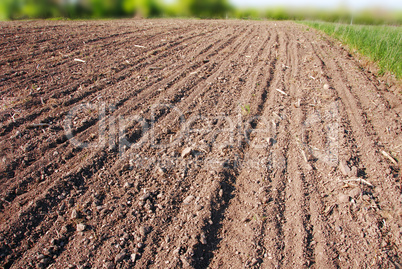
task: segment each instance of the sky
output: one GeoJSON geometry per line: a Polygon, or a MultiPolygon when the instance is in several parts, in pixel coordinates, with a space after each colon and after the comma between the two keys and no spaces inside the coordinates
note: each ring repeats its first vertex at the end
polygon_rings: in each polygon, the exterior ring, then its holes
{"type": "Polygon", "coordinates": [[[398,0],[279,0],[281,1],[275,0],[229,0],[234,6],[241,7],[260,7],[279,6],[277,5],[288,7],[306,7],[327,8],[329,9],[336,8],[342,5],[347,7],[351,9],[363,9],[369,7],[380,7],[388,9],[398,9],[402,10],[402,0],[396,1],[398,0]]]}

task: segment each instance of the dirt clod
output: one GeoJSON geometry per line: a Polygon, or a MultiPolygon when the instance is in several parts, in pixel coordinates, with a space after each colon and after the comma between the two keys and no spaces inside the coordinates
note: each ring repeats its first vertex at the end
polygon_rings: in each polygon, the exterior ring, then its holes
{"type": "Polygon", "coordinates": [[[138,254],[134,253],[133,254],[132,253],[130,257],[132,262],[134,263],[137,259],[137,255],[138,254]]]}
{"type": "Polygon", "coordinates": [[[145,236],[151,231],[151,227],[149,226],[141,226],[139,231],[142,236],[145,236]]]}
{"type": "Polygon", "coordinates": [[[78,232],[82,232],[85,231],[86,227],[86,225],[82,223],[78,223],[76,227],[76,229],[78,232]]]}
{"type": "Polygon", "coordinates": [[[122,262],[123,260],[126,256],[127,255],[126,252],[123,251],[116,255],[114,261],[116,264],[122,262]]]}
{"type": "Polygon", "coordinates": [[[183,201],[184,204],[189,204],[193,201],[195,197],[192,195],[190,195],[186,197],[183,201]]]}
{"type": "Polygon", "coordinates": [[[201,244],[206,245],[207,243],[206,237],[205,233],[202,233],[200,237],[200,240],[201,244]]]}
{"type": "Polygon", "coordinates": [[[343,160],[339,162],[339,168],[340,170],[344,176],[351,176],[351,171],[349,167],[346,162],[346,161],[343,160]]]}
{"type": "Polygon", "coordinates": [[[151,194],[150,192],[146,191],[140,198],[141,201],[145,201],[150,198],[151,194]]]}
{"type": "Polygon", "coordinates": [[[134,185],[130,182],[127,182],[122,186],[126,189],[128,189],[132,187],[134,185]]]}
{"type": "Polygon", "coordinates": [[[71,215],[70,219],[71,218],[73,220],[78,219],[80,216],[79,212],[75,209],[73,209],[71,215]]]}
{"type": "Polygon", "coordinates": [[[182,158],[186,158],[187,157],[192,153],[193,149],[192,147],[188,147],[186,148],[182,151],[181,156],[182,158]]]}
{"type": "Polygon", "coordinates": [[[356,188],[352,189],[349,193],[349,196],[353,198],[356,198],[361,195],[362,191],[360,188],[356,188]]]}
{"type": "Polygon", "coordinates": [[[339,202],[342,204],[348,203],[350,198],[349,196],[344,194],[340,194],[338,197],[339,202]]]}

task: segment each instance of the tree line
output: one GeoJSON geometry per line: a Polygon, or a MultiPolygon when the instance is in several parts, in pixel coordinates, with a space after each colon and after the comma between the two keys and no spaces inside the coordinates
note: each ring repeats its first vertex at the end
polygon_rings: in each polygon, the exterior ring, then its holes
{"type": "Polygon", "coordinates": [[[402,25],[402,13],[377,10],[364,10],[357,13],[352,13],[346,9],[324,10],[302,9],[269,8],[267,9],[239,9],[232,6],[228,0],[175,0],[174,2],[168,3],[162,0],[0,0],[0,20],[63,18],[76,19],[110,18],[139,16],[147,18],[158,17],[180,17],[213,18],[261,19],[276,20],[316,20],[329,22],[333,22],[361,24],[375,24],[373,25],[385,24],[402,25]]]}
{"type": "Polygon", "coordinates": [[[11,19],[48,18],[100,18],[131,17],[137,15],[144,17],[187,17],[210,18],[223,18],[233,9],[227,0],[178,0],[172,4],[167,4],[161,0],[0,0],[0,19],[7,20],[11,19]]]}

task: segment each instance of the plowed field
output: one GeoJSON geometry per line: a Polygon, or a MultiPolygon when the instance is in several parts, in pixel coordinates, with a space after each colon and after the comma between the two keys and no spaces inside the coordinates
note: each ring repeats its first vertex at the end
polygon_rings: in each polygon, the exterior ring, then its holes
{"type": "Polygon", "coordinates": [[[402,253],[402,214],[401,177],[398,159],[402,158],[402,100],[398,86],[388,85],[369,72],[340,44],[304,26],[289,22],[181,20],[119,20],[115,21],[34,21],[0,23],[0,267],[9,268],[343,268],[400,268],[402,253]]]}

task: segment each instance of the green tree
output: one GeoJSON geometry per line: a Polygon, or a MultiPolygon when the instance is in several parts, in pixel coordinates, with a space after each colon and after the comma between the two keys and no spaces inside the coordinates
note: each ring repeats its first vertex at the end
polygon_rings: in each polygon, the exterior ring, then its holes
{"type": "Polygon", "coordinates": [[[179,3],[182,10],[183,15],[196,17],[203,18],[224,18],[228,12],[232,9],[227,0],[179,0],[179,3]]]}
{"type": "Polygon", "coordinates": [[[4,0],[0,1],[0,20],[8,20],[13,18],[13,14],[16,14],[19,8],[18,9],[19,4],[18,1],[8,0],[4,0]]]}
{"type": "Polygon", "coordinates": [[[0,0],[0,19],[12,19],[35,18],[43,18],[56,17],[61,15],[60,11],[60,7],[57,0],[0,0]]]}
{"type": "Polygon", "coordinates": [[[123,12],[124,10],[125,15],[130,15],[139,14],[144,17],[157,17],[162,15],[163,14],[163,10],[162,3],[158,0],[123,0],[122,6],[123,12]]]}
{"type": "Polygon", "coordinates": [[[97,18],[106,17],[118,17],[124,15],[123,4],[124,0],[90,0],[91,7],[92,11],[92,16],[97,18]]]}
{"type": "Polygon", "coordinates": [[[136,9],[142,16],[147,17],[157,17],[162,15],[163,11],[162,4],[160,1],[156,0],[136,0],[136,9]]]}

